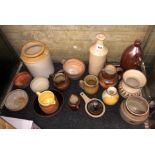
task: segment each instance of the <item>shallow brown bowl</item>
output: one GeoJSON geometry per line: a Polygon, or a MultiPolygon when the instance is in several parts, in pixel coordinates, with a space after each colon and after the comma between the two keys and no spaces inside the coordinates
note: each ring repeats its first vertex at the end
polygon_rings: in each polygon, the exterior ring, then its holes
{"type": "Polygon", "coordinates": [[[23,71],[24,72],[17,73],[14,78],[14,85],[19,88],[25,88],[29,85],[32,78],[32,76],[29,72],[23,71]]]}

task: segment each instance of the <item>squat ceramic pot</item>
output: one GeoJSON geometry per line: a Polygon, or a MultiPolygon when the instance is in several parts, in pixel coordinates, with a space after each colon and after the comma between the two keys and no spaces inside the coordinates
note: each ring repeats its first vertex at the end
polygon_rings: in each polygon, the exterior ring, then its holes
{"type": "Polygon", "coordinates": [[[117,103],[119,99],[119,96],[116,88],[114,87],[109,87],[109,88],[105,90],[102,94],[102,99],[105,104],[109,105],[113,105],[117,103]]]}

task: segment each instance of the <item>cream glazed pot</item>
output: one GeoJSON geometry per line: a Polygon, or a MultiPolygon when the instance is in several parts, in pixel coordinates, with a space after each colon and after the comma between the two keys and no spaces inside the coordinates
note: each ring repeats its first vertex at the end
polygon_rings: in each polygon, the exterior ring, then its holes
{"type": "Polygon", "coordinates": [[[28,69],[34,77],[38,76],[49,77],[49,75],[54,73],[54,66],[50,56],[48,48],[44,43],[37,41],[32,41],[27,43],[22,47],[21,54],[21,58],[28,69]]]}
{"type": "Polygon", "coordinates": [[[116,88],[114,87],[109,87],[109,88],[103,91],[102,95],[102,99],[105,104],[109,105],[113,105],[117,103],[119,99],[119,95],[116,88]]]}

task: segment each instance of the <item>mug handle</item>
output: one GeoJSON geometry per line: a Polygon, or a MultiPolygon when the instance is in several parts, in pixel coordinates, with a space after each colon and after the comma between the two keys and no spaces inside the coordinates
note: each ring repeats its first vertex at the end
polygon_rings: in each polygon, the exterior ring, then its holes
{"type": "Polygon", "coordinates": [[[79,85],[83,90],[84,88],[84,81],[82,80],[79,81],[79,85]]]}
{"type": "Polygon", "coordinates": [[[118,66],[115,66],[118,74],[119,76],[118,75],[119,81],[122,77],[123,71],[124,71],[122,67],[118,66]]]}

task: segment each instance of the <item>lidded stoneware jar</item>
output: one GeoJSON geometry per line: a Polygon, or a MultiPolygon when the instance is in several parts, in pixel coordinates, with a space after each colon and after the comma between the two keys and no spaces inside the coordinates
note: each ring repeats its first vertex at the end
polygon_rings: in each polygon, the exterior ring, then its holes
{"type": "Polygon", "coordinates": [[[90,47],[89,60],[89,74],[92,74],[98,76],[99,73],[103,67],[105,63],[107,54],[108,53],[108,49],[104,46],[103,42],[105,38],[106,37],[102,34],[97,34],[96,37],[97,40],[95,44],[90,47]]]}
{"type": "Polygon", "coordinates": [[[50,56],[48,48],[45,44],[39,41],[32,41],[27,43],[22,47],[21,54],[21,58],[28,69],[34,77],[39,76],[43,76],[48,78],[50,74],[53,74],[54,72],[54,68],[53,63],[50,56]]]}

